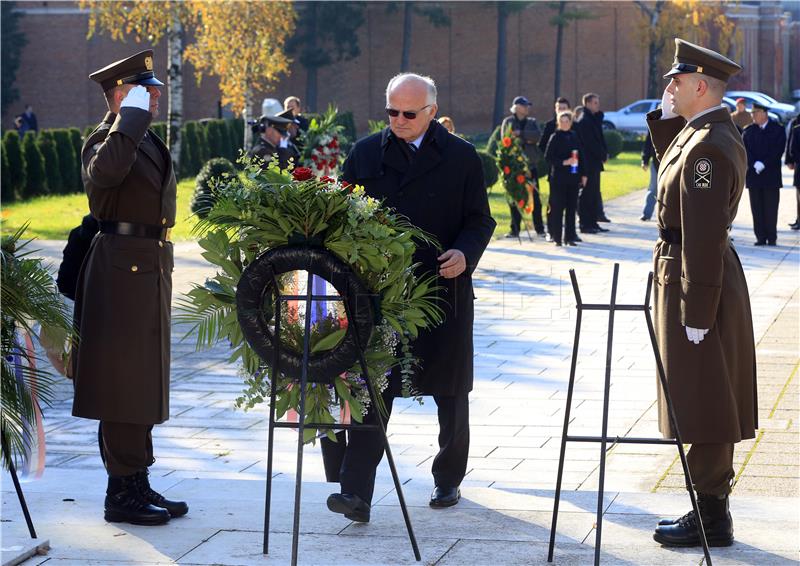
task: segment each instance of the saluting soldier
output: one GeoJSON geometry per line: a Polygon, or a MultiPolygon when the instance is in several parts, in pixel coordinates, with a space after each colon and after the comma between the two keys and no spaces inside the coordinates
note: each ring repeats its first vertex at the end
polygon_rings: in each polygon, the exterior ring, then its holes
{"type": "Polygon", "coordinates": [[[289,141],[287,128],[291,120],[278,116],[260,116],[260,118],[252,130],[260,136],[247,154],[251,157],[256,157],[261,160],[262,168],[266,169],[271,161],[277,156],[279,166],[282,170],[287,168],[292,158],[296,165],[300,154],[296,147],[289,141]]]}
{"type": "MultiPolygon", "coordinates": [[[[657,219],[660,237],[654,249],[654,318],[656,334],[682,440],[691,445],[687,458],[709,546],[727,546],[733,543],[733,525],[727,502],[734,476],[733,463],[734,443],[753,437],[757,422],[755,352],[750,302],[744,273],[728,234],[743,192],[747,160],[739,133],[722,101],[729,78],[741,70],[741,66],[713,51],[676,38],[676,53],[672,69],[664,76],[671,79],[662,99],[662,109],[649,113],[647,122],[656,151],[660,159],[657,219]]],[[[693,511],[676,520],[661,520],[653,538],[665,546],[699,546],[696,519],[693,511]]],[[[660,429],[668,437],[673,437],[666,406],[659,389],[660,429]]]]}
{"type": "Polygon", "coordinates": [[[72,372],[75,388],[73,416],[100,420],[101,451],[109,477],[104,509],[106,521],[158,526],[189,511],[185,502],[167,500],[149,486],[148,467],[153,464],[152,427],[169,419],[171,273],[173,269],[173,246],[168,237],[176,216],[176,182],[169,150],[149,127],[159,110],[160,82],[153,73],[153,50],[146,50],[92,73],[89,77],[102,87],[108,107],[107,114],[82,147],[82,178],[88,197],[91,214],[99,223],[99,232],[93,240],[78,277],[74,317],[80,338],[72,350],[72,372]]]}

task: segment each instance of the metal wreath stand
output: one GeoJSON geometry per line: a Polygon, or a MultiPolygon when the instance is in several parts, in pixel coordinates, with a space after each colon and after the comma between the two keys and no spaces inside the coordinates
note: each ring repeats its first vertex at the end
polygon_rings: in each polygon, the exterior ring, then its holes
{"type": "Polygon", "coordinates": [[[377,394],[370,381],[364,352],[375,325],[375,295],[371,294],[350,267],[326,249],[306,243],[302,245],[291,245],[274,248],[257,257],[243,272],[236,291],[237,316],[245,339],[262,360],[271,364],[266,490],[263,542],[263,553],[268,555],[274,432],[274,428],[298,428],[298,436],[292,548],[292,565],[297,565],[304,438],[305,428],[379,430],[383,436],[385,450],[415,558],[419,562],[421,558],[383,422],[379,417],[377,425],[362,424],[310,423],[305,422],[306,387],[308,383],[331,384],[340,374],[359,362],[373,407],[378,408],[377,394]],[[348,322],[345,337],[331,350],[311,355],[310,350],[311,314],[314,301],[343,302],[348,322]],[[305,301],[305,313],[302,356],[280,347],[282,303],[287,301],[305,301]],[[292,378],[300,387],[298,423],[275,422],[276,391],[276,377],[282,374],[292,378]],[[284,273],[304,269],[308,274],[305,295],[281,294],[277,277],[284,273]],[[313,295],[313,275],[324,278],[336,289],[339,295],[313,295]],[[274,317],[274,333],[269,328],[269,322],[274,317]]]}
{"type": "MultiPolygon", "coordinates": [[[[652,271],[648,276],[644,304],[616,304],[619,264],[614,264],[610,304],[587,304],[582,302],[575,271],[570,268],[569,273],[576,301],[577,315],[561,445],[547,561],[553,562],[554,547],[566,447],[567,441],[601,443],[594,555],[594,566],[600,565],[600,555],[604,497],[604,488],[607,442],[611,442],[612,446],[618,443],[672,445],[677,447],[683,469],[686,485],[696,517],[701,518],[691,479],[660,353],[658,348],[650,311],[650,300],[653,278],[652,271]],[[644,313],[655,358],[659,382],[667,406],[670,424],[674,435],[673,439],[656,438],[608,437],[608,417],[614,319],[616,311],[639,311],[644,313]],[[601,436],[575,436],[568,433],[583,310],[592,311],[609,311],[608,331],[601,436]]],[[[712,563],[702,520],[695,521],[705,557],[705,564],[711,566],[712,563]]]]}

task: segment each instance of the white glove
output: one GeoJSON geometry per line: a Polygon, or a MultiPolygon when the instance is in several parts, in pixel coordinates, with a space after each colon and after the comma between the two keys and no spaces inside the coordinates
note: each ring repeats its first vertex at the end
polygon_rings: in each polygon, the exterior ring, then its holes
{"type": "Polygon", "coordinates": [[[119,108],[129,107],[138,108],[147,111],[149,111],[150,94],[144,86],[138,85],[131,89],[121,103],[119,108]]]}
{"type": "Polygon", "coordinates": [[[665,88],[664,94],[663,92],[661,103],[662,113],[662,119],[668,119],[677,117],[677,114],[675,114],[673,106],[669,99],[671,95],[665,88]]]}
{"type": "Polygon", "coordinates": [[[753,167],[757,174],[759,174],[765,169],[765,165],[760,161],[756,161],[753,166],[753,167]]]}
{"type": "Polygon", "coordinates": [[[279,147],[282,148],[288,148],[288,139],[283,137],[282,136],[279,143],[279,147]]]}
{"type": "Polygon", "coordinates": [[[695,344],[699,344],[705,337],[705,336],[709,331],[709,329],[699,329],[686,326],[685,329],[688,340],[695,344]]]}

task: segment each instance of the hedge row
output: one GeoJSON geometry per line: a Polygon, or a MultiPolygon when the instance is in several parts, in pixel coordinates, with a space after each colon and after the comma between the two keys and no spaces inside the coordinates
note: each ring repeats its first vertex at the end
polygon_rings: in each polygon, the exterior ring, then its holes
{"type": "MultiPolygon", "coordinates": [[[[96,126],[89,126],[82,132],[77,128],[42,130],[38,133],[28,132],[22,140],[16,131],[8,129],[3,136],[1,146],[2,168],[0,182],[2,186],[2,202],[6,203],[51,194],[69,194],[83,191],[80,156],[83,142],[94,130],[96,126]]],[[[182,128],[181,165],[177,178],[195,177],[209,159],[220,157],[235,161],[243,144],[244,132],[242,119],[186,121],[182,128]]],[[[152,129],[165,143],[167,138],[167,124],[162,122],[152,124],[152,129]]]]}

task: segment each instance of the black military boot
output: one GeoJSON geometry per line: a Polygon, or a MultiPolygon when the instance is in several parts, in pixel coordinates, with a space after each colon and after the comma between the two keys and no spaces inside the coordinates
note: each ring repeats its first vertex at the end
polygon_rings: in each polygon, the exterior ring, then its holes
{"type": "Polygon", "coordinates": [[[161,525],[169,522],[170,516],[167,511],[149,504],[139,491],[135,475],[118,477],[109,476],[107,492],[105,500],[105,520],[109,522],[124,522],[139,525],[161,525]]]}
{"type": "MultiPolygon", "coordinates": [[[[729,546],[734,542],[732,518],[729,511],[728,496],[722,496],[706,495],[697,493],[698,505],[702,519],[707,541],[710,547],[729,546]]],[[[697,530],[696,515],[693,510],[682,517],[672,522],[661,520],[653,536],[654,540],[666,546],[688,547],[701,546],[701,541],[697,530]]]]}
{"type": "Polygon", "coordinates": [[[182,501],[175,501],[169,500],[151,488],[148,477],[149,473],[146,469],[139,472],[134,476],[138,490],[144,500],[153,506],[158,508],[165,509],[169,514],[169,516],[173,518],[182,516],[188,513],[188,504],[182,501]]]}

